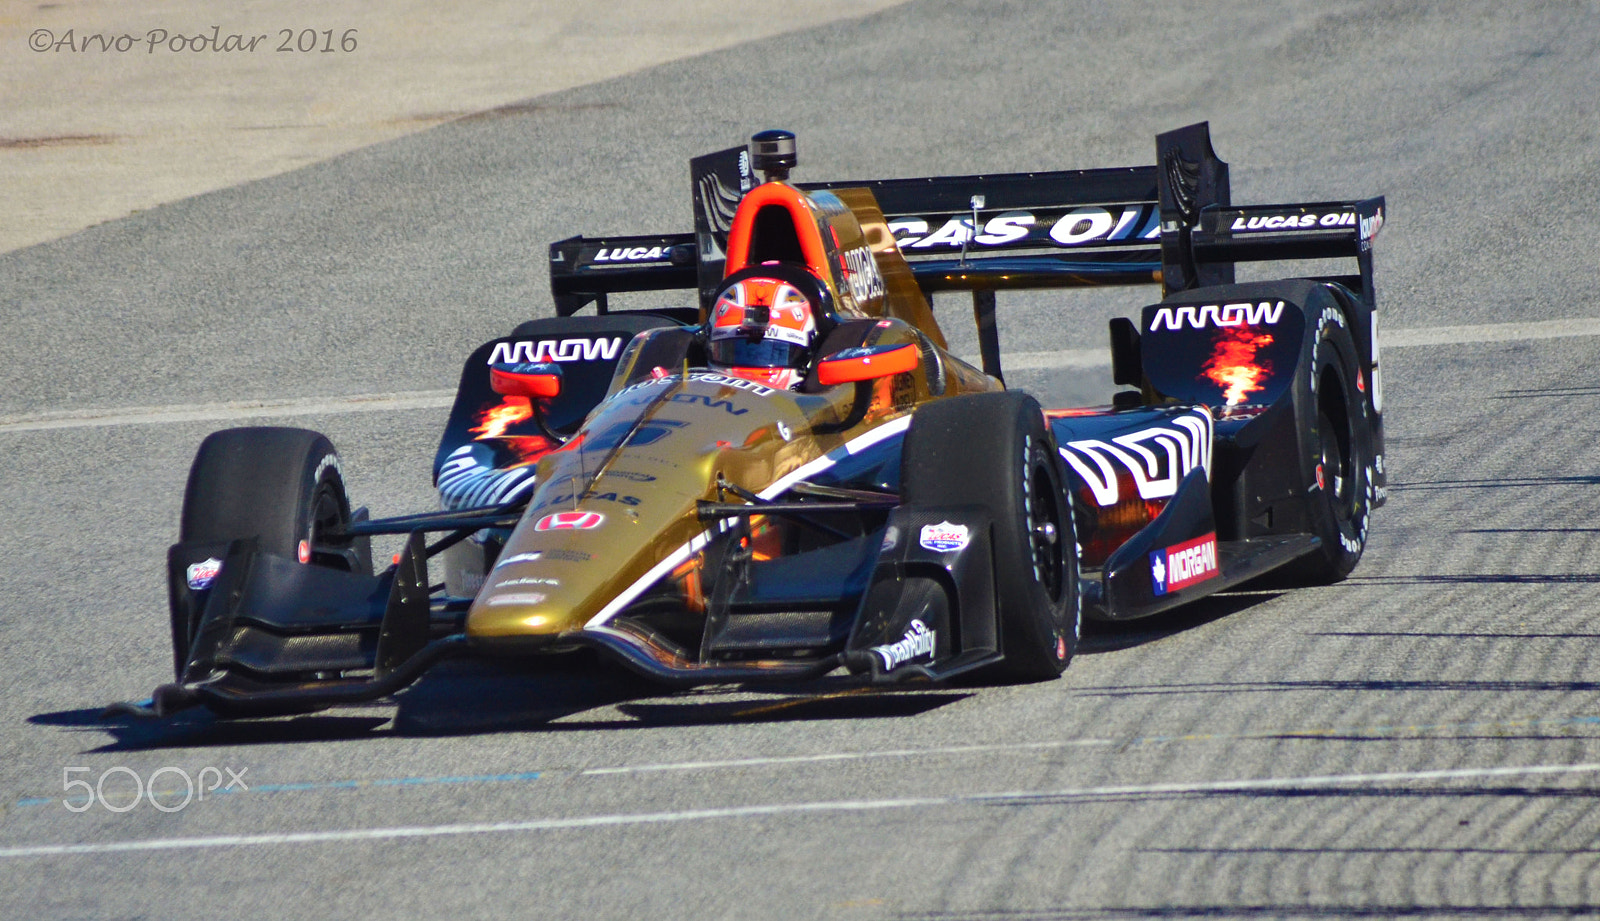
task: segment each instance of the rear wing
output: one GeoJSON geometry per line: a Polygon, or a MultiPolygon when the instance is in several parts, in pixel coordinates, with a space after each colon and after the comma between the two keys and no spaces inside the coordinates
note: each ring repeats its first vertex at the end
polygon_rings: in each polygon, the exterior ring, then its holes
{"type": "MultiPolygon", "coordinates": [[[[747,147],[734,147],[690,160],[693,185],[694,232],[685,234],[596,238],[572,237],[550,246],[550,268],[552,291],[558,316],[570,316],[592,302],[601,314],[608,312],[607,293],[697,288],[702,308],[709,306],[710,297],[723,275],[729,230],[740,199],[756,185],[747,147]]],[[[697,317],[679,317],[695,323],[697,317]]],[[[653,311],[673,315],[677,311],[653,311]]]]}
{"type": "MultiPolygon", "coordinates": [[[[1167,294],[1209,285],[1233,283],[1236,262],[1355,257],[1355,274],[1332,277],[1374,304],[1370,245],[1383,221],[1383,197],[1355,201],[1236,206],[1230,200],[1228,164],[1215,155],[1206,122],[1157,135],[1155,165],[1104,169],[800,184],[803,190],[866,188],[873,193],[920,287],[926,292],[972,290],[980,327],[991,326],[995,290],[1160,283],[1167,294]]],[[[559,315],[570,315],[590,303],[606,313],[608,292],[698,288],[703,308],[721,277],[732,219],[740,198],[755,185],[747,149],[738,146],[691,160],[695,223],[693,233],[645,237],[571,238],[551,245],[551,283],[559,315]]],[[[992,343],[985,341],[985,366],[992,343]]]]}

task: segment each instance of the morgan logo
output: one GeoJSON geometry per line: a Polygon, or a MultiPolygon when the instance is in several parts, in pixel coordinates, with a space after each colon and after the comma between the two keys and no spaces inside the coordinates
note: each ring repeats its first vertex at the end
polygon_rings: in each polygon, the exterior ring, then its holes
{"type": "Polygon", "coordinates": [[[882,659],[885,671],[892,670],[900,665],[917,658],[925,656],[932,660],[935,652],[936,633],[919,619],[913,619],[909,624],[907,630],[900,641],[886,645],[873,647],[869,650],[876,654],[882,659]]]}
{"type": "Polygon", "coordinates": [[[1199,538],[1150,553],[1154,595],[1159,597],[1197,583],[1216,577],[1218,573],[1215,536],[1213,532],[1199,538]]]}
{"type": "Polygon", "coordinates": [[[923,526],[920,531],[919,540],[922,547],[938,552],[951,552],[965,549],[971,543],[968,526],[945,522],[923,526]]]}
{"type": "Polygon", "coordinates": [[[208,589],[219,575],[222,564],[222,560],[215,558],[208,558],[207,560],[188,566],[186,572],[186,581],[189,588],[196,591],[208,589]]]}
{"type": "Polygon", "coordinates": [[[608,338],[572,338],[566,339],[496,343],[486,364],[501,364],[589,361],[600,359],[615,360],[623,343],[622,337],[608,338]]]}
{"type": "Polygon", "coordinates": [[[598,527],[604,522],[604,515],[598,512],[586,511],[569,511],[553,513],[545,516],[535,524],[535,532],[542,532],[556,530],[590,530],[598,527]]]}
{"type": "Polygon", "coordinates": [[[1208,326],[1233,327],[1244,325],[1255,326],[1278,323],[1285,309],[1285,302],[1280,300],[1275,303],[1263,301],[1257,304],[1244,303],[1172,306],[1158,308],[1148,330],[1155,331],[1164,328],[1176,331],[1182,329],[1186,324],[1195,329],[1202,329],[1208,326]]]}

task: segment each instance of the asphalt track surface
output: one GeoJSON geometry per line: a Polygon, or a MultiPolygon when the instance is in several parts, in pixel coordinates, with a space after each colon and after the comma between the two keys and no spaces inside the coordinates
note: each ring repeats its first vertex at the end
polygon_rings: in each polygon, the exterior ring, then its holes
{"type": "MultiPolygon", "coordinates": [[[[1129,918],[1570,918],[1600,914],[1600,631],[1593,625],[1600,491],[1597,359],[1600,10],[1594,3],[918,3],[547,97],[0,256],[0,443],[6,460],[0,538],[0,917],[365,917],[1118,919],[1129,918]],[[570,233],[671,232],[689,223],[686,159],[778,124],[799,133],[803,179],[1126,165],[1149,162],[1156,131],[1207,118],[1240,202],[1388,195],[1389,217],[1377,248],[1392,492],[1353,577],[1330,588],[1221,597],[1183,614],[1091,634],[1063,681],[881,693],[839,684],[666,693],[606,673],[464,663],[440,670],[389,704],[234,725],[196,715],[155,723],[101,722],[105,702],[142,696],[169,673],[162,568],[191,452],[205,433],[274,399],[282,422],[326,430],[341,448],[353,493],[380,515],[430,507],[429,462],[462,356],[523,318],[549,313],[543,246],[570,233]],[[68,810],[63,771],[74,766],[120,808],[163,767],[157,804],[183,800],[178,771],[243,780],[186,807],[68,810]]],[[[1012,378],[1054,403],[1104,399],[1106,370],[1079,357],[1102,346],[1106,314],[1131,311],[1154,292],[1002,298],[1003,344],[1044,357],[1012,378]]],[[[970,350],[966,309],[956,300],[937,309],[970,350]]]]}

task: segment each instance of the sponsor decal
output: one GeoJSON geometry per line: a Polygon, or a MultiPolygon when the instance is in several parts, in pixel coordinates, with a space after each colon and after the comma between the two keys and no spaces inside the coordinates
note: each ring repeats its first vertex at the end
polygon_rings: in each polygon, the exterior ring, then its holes
{"type": "Polygon", "coordinates": [[[970,534],[967,526],[944,521],[940,523],[923,526],[920,531],[919,542],[922,547],[939,552],[951,552],[965,549],[970,544],[970,534]]]}
{"type": "Polygon", "coordinates": [[[654,482],[657,478],[652,475],[629,471],[606,470],[604,474],[607,477],[612,477],[630,482],[643,483],[654,482]]]}
{"type": "Polygon", "coordinates": [[[737,167],[740,179],[740,188],[742,192],[748,192],[753,185],[753,171],[749,153],[747,149],[739,152],[737,167]]]}
{"type": "Polygon", "coordinates": [[[936,632],[927,627],[920,619],[913,619],[909,624],[907,630],[900,641],[887,645],[872,647],[870,651],[877,654],[883,661],[885,671],[892,670],[900,665],[917,658],[925,656],[931,660],[935,651],[936,632]]]}
{"type": "Polygon", "coordinates": [[[1378,207],[1373,216],[1360,218],[1358,226],[1358,240],[1364,244],[1370,244],[1370,241],[1376,237],[1384,223],[1384,216],[1383,207],[1378,207]]]}
{"type": "Polygon", "coordinates": [[[899,539],[899,529],[895,526],[891,525],[886,529],[884,537],[880,547],[880,553],[889,551],[893,549],[898,545],[899,539]]]}
{"type": "Polygon", "coordinates": [[[554,530],[589,530],[599,527],[604,521],[604,515],[598,512],[586,511],[569,511],[548,514],[535,523],[535,532],[542,532],[554,530]]]}
{"type": "Polygon", "coordinates": [[[560,584],[559,579],[544,577],[520,577],[495,583],[497,588],[503,588],[512,586],[527,585],[534,585],[557,586],[560,584]]]}
{"type": "Polygon", "coordinates": [[[545,601],[547,596],[541,593],[528,593],[515,592],[511,593],[494,595],[486,601],[487,606],[530,605],[540,604],[545,601]]]}
{"type": "Polygon", "coordinates": [[[620,421],[589,438],[587,446],[591,450],[607,451],[616,447],[624,438],[628,438],[628,445],[632,447],[646,447],[668,436],[675,430],[690,425],[685,421],[654,418],[636,427],[634,423],[629,421],[620,421]]]}
{"type": "Polygon", "coordinates": [[[910,215],[893,217],[887,223],[900,249],[918,250],[938,248],[1029,246],[1074,247],[1154,240],[1160,236],[1159,209],[1154,203],[1126,206],[1086,206],[1061,212],[1013,210],[989,217],[979,226],[980,217],[976,214],[933,219],[940,222],[937,227],[927,217],[910,215]]]}
{"type": "MultiPolygon", "coordinates": [[[[764,397],[773,395],[777,390],[749,380],[716,373],[703,371],[690,373],[688,381],[709,383],[732,387],[764,397]]],[[[641,381],[618,392],[618,396],[678,381],[681,377],[676,374],[667,374],[662,377],[641,381]]]]}
{"type": "Polygon", "coordinates": [[[514,564],[532,562],[542,559],[545,555],[545,551],[536,551],[532,552],[521,552],[501,559],[497,561],[494,568],[497,570],[503,567],[514,564]]]}
{"type": "Polygon", "coordinates": [[[198,591],[208,589],[220,573],[222,562],[219,558],[209,558],[201,562],[190,565],[186,570],[186,583],[191,590],[198,591]]]}
{"type": "Polygon", "coordinates": [[[319,462],[313,477],[313,483],[320,483],[325,472],[330,468],[339,473],[342,480],[342,471],[338,455],[330,453],[322,457],[319,462]]]}
{"type": "Polygon", "coordinates": [[[885,291],[885,284],[870,250],[865,246],[847,250],[842,254],[847,285],[854,299],[861,304],[884,297],[885,291]]]}
{"type": "Polygon", "coordinates": [[[1284,300],[1275,302],[1214,304],[1167,306],[1158,309],[1150,324],[1149,331],[1156,331],[1164,328],[1176,331],[1187,325],[1195,329],[1201,329],[1211,326],[1221,327],[1252,326],[1278,323],[1286,306],[1284,300]]]}
{"type": "Polygon", "coordinates": [[[700,372],[690,374],[690,380],[723,385],[746,391],[759,396],[770,396],[778,391],[774,389],[746,379],[710,372],[700,372]]]}
{"type": "Polygon", "coordinates": [[[1293,230],[1322,229],[1357,226],[1357,215],[1352,211],[1322,213],[1324,214],[1297,212],[1236,217],[1228,229],[1232,232],[1256,232],[1278,230],[1293,230]]]}
{"type": "Polygon", "coordinates": [[[783,441],[787,442],[792,439],[792,431],[785,423],[780,420],[775,423],[776,430],[783,441]]]}
{"type": "Polygon", "coordinates": [[[1378,315],[1375,310],[1370,316],[1370,332],[1372,380],[1372,389],[1371,400],[1374,411],[1381,413],[1383,409],[1383,393],[1380,360],[1380,351],[1378,325],[1378,315]]]}
{"type": "Polygon", "coordinates": [[[592,261],[599,263],[638,262],[647,262],[660,261],[670,258],[670,247],[666,246],[640,247],[627,247],[599,248],[592,261]]]}
{"type": "Polygon", "coordinates": [[[1171,419],[1169,425],[1149,428],[1113,437],[1109,440],[1087,439],[1069,442],[1061,447],[1060,452],[1101,507],[1115,506],[1119,500],[1119,471],[1130,474],[1140,498],[1145,500],[1168,498],[1175,494],[1179,483],[1193,468],[1202,467],[1210,473],[1213,433],[1211,413],[1203,410],[1193,410],[1171,419]]]}
{"type": "Polygon", "coordinates": [[[736,407],[729,400],[715,400],[707,394],[683,393],[678,393],[671,396],[667,401],[677,403],[703,405],[710,408],[721,408],[728,414],[736,416],[742,415],[748,412],[748,408],[736,407]]]}
{"type": "Polygon", "coordinates": [[[1217,562],[1215,534],[1210,533],[1199,538],[1150,553],[1153,588],[1155,596],[1161,596],[1215,577],[1219,574],[1217,562]]]}
{"type": "Polygon", "coordinates": [[[585,562],[592,559],[592,554],[586,551],[567,549],[553,549],[543,551],[545,559],[552,561],[575,562],[585,562]]]}
{"type": "MultiPolygon", "coordinates": [[[[602,492],[589,491],[578,497],[583,500],[597,500],[618,503],[628,506],[637,506],[643,503],[639,497],[628,495],[624,495],[614,492],[602,492]]],[[[546,507],[572,501],[574,497],[570,491],[565,494],[548,498],[541,501],[538,507],[546,507]]]]}
{"type": "Polygon", "coordinates": [[[612,360],[616,358],[624,341],[622,337],[604,338],[581,338],[551,339],[534,341],[502,342],[496,343],[486,364],[504,364],[612,360]]]}

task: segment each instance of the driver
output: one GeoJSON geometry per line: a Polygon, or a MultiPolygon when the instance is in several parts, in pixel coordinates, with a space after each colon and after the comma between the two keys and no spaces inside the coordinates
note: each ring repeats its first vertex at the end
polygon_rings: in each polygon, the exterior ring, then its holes
{"type": "Polygon", "coordinates": [[[803,381],[818,333],[816,307],[795,285],[780,279],[754,276],[732,283],[721,295],[712,308],[709,359],[712,369],[779,389],[795,389],[803,381]]]}

